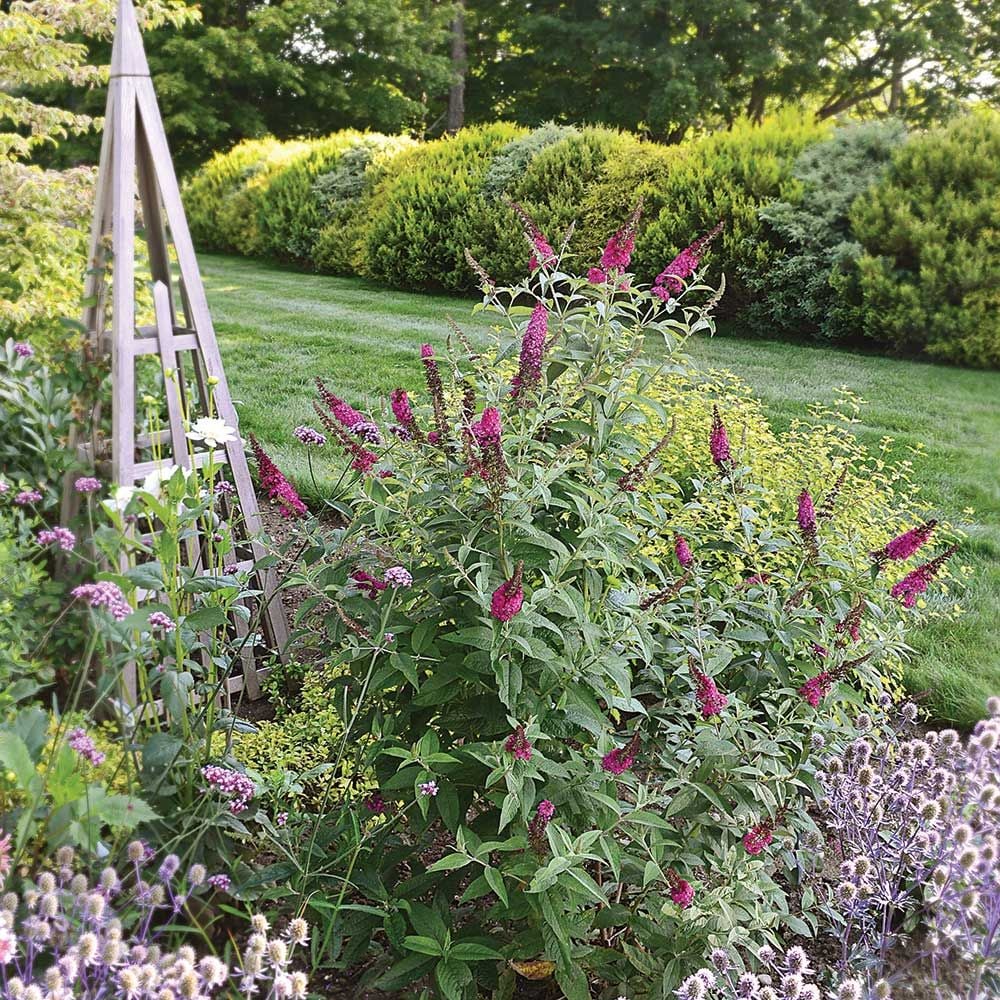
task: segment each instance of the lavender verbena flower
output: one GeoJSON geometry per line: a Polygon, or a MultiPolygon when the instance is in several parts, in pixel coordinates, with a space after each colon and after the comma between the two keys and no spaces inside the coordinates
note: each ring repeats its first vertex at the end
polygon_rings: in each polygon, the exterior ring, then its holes
{"type": "Polygon", "coordinates": [[[731,448],[726,428],[723,422],[717,405],[713,405],[711,429],[709,439],[710,453],[713,461],[722,471],[727,471],[732,462],[731,448]]]}
{"type": "Polygon", "coordinates": [[[252,918],[249,944],[231,967],[214,955],[199,956],[188,943],[168,952],[163,945],[165,928],[179,929],[189,898],[207,886],[201,866],[192,866],[187,883],[177,877],[179,860],[168,855],[153,876],[141,870],[146,858],[142,844],[130,845],[131,870],[126,879],[108,867],[93,886],[84,874],[74,874],[72,849],[60,848],[53,871],[43,870],[21,894],[7,893],[0,914],[0,964],[5,998],[16,1000],[68,1000],[72,997],[148,1000],[155,997],[200,1000],[238,996],[274,1000],[304,1000],[309,989],[306,975],[292,968],[297,949],[308,941],[309,927],[302,919],[292,920],[283,935],[270,935],[269,923],[261,914],[252,918]]]}
{"type": "Polygon", "coordinates": [[[377,424],[369,420],[361,420],[355,424],[351,430],[353,434],[369,444],[380,445],[383,443],[383,439],[382,434],[377,424]]]}
{"type": "Polygon", "coordinates": [[[246,810],[255,793],[255,786],[248,776],[235,770],[215,765],[205,765],[201,772],[208,784],[230,799],[229,806],[230,812],[236,815],[246,810]]]}
{"type": "Polygon", "coordinates": [[[928,541],[937,525],[937,521],[932,519],[895,537],[880,549],[872,552],[871,557],[876,563],[883,564],[890,561],[904,561],[908,559],[928,541]]]}
{"type": "Polygon", "coordinates": [[[439,787],[436,781],[432,779],[417,785],[421,795],[425,797],[435,797],[439,791],[439,787]]]}
{"type": "Polygon", "coordinates": [[[69,552],[74,550],[76,543],[76,537],[74,533],[68,529],[60,526],[57,526],[51,529],[44,529],[38,532],[36,539],[39,545],[43,546],[47,546],[51,544],[57,544],[62,551],[69,552]]]}
{"type": "Polygon", "coordinates": [[[87,476],[89,477],[80,477],[75,480],[74,485],[76,492],[83,494],[88,494],[98,491],[101,487],[101,483],[99,479],[87,476]]]}
{"type": "Polygon", "coordinates": [[[94,583],[77,586],[70,592],[73,598],[86,601],[93,608],[104,607],[116,621],[121,621],[131,614],[132,610],[119,587],[110,581],[99,581],[94,583]]]}
{"type": "Polygon", "coordinates": [[[384,580],[386,584],[396,589],[410,587],[413,582],[412,575],[403,566],[394,566],[386,570],[384,576],[384,580]]]}
{"type": "Polygon", "coordinates": [[[542,361],[548,330],[548,311],[544,303],[540,302],[534,308],[522,339],[519,363],[519,370],[513,381],[512,397],[524,401],[525,391],[538,386],[542,377],[542,361]]]}
{"type": "Polygon", "coordinates": [[[326,436],[308,425],[298,425],[294,431],[294,436],[302,443],[306,445],[320,447],[326,444],[326,436]]]}
{"type": "Polygon", "coordinates": [[[24,358],[28,358],[34,355],[34,350],[30,344],[26,342],[15,342],[13,346],[14,353],[19,357],[24,358]]]}
{"type": "Polygon", "coordinates": [[[515,759],[527,762],[531,760],[533,751],[532,745],[526,736],[524,726],[518,726],[513,733],[508,736],[504,743],[504,750],[513,755],[515,759]]]}
{"type": "Polygon", "coordinates": [[[92,739],[83,728],[77,727],[68,734],[67,743],[78,755],[86,759],[95,767],[103,764],[106,758],[104,753],[98,750],[92,739]]]}
{"type": "Polygon", "coordinates": [[[280,505],[282,517],[303,517],[308,514],[308,510],[294,488],[267,454],[255,436],[250,434],[249,441],[258,466],[261,488],[270,499],[280,505]]]}
{"type": "Polygon", "coordinates": [[[227,892],[231,886],[231,879],[229,875],[222,873],[209,876],[206,883],[218,892],[227,892]]]}
{"type": "Polygon", "coordinates": [[[275,818],[275,824],[279,827],[285,827],[289,818],[289,812],[283,811],[277,814],[275,818]]]}
{"type": "Polygon", "coordinates": [[[706,674],[696,668],[692,668],[692,675],[696,682],[696,701],[703,718],[707,719],[720,714],[728,704],[728,698],[718,688],[714,680],[706,674]]]}
{"type": "Polygon", "coordinates": [[[36,490],[32,489],[25,489],[16,494],[13,501],[16,505],[25,506],[39,502],[43,499],[42,494],[36,490]]]}
{"type": "Polygon", "coordinates": [[[937,575],[947,560],[956,552],[958,547],[953,545],[932,560],[918,567],[897,583],[890,589],[891,596],[898,599],[907,608],[912,608],[916,603],[919,596],[927,591],[929,585],[937,575]]]}
{"type": "Polygon", "coordinates": [[[163,612],[158,611],[154,611],[149,614],[148,623],[152,629],[159,629],[166,633],[173,632],[176,628],[176,623],[170,616],[163,612]]]}
{"type": "Polygon", "coordinates": [[[524,595],[522,582],[523,574],[523,564],[519,562],[512,577],[500,585],[492,594],[490,612],[495,619],[502,622],[509,622],[522,610],[524,595]]]}

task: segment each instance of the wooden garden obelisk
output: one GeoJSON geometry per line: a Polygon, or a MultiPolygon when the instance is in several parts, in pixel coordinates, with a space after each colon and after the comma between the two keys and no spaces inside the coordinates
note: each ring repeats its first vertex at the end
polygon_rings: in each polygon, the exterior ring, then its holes
{"type": "MultiPolygon", "coordinates": [[[[94,356],[111,356],[112,387],[111,442],[92,441],[92,460],[109,459],[111,481],[120,486],[134,486],[163,464],[203,467],[212,457],[216,466],[225,465],[236,495],[223,501],[228,520],[240,534],[238,568],[248,570],[264,553],[255,538],[261,528],[258,505],[241,442],[237,440],[211,450],[202,443],[193,448],[185,433],[195,419],[213,414],[238,431],[238,419],[230,395],[132,1],[118,0],[116,25],[85,290],[84,324],[94,356]],[[155,435],[140,433],[136,402],[137,360],[147,356],[158,358],[166,400],[166,428],[155,435]],[[146,326],[136,325],[137,235],[145,242],[152,285],[155,322],[146,326]]],[[[287,641],[287,629],[272,570],[260,570],[257,581],[265,606],[261,619],[271,648],[279,651],[287,641]]],[[[228,692],[244,689],[251,699],[260,695],[251,648],[244,648],[243,675],[230,678],[228,692]]],[[[243,619],[234,619],[234,630],[247,634],[243,619]]],[[[196,544],[188,550],[197,562],[202,549],[196,544]]],[[[127,693],[134,697],[134,678],[126,678],[127,693]]]]}

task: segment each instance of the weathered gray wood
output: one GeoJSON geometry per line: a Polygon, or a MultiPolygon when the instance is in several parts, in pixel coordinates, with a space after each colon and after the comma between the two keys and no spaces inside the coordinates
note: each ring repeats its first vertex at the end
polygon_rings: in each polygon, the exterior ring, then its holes
{"type": "MultiPolygon", "coordinates": [[[[261,527],[257,502],[243,446],[239,439],[213,451],[191,444],[185,433],[198,416],[218,416],[238,432],[238,418],[231,398],[132,2],[119,0],[90,247],[90,267],[85,284],[84,323],[93,355],[111,354],[113,400],[110,469],[114,484],[136,485],[164,463],[203,468],[211,461],[218,467],[227,466],[238,496],[238,511],[229,510],[236,545],[252,550],[253,560],[240,560],[240,570],[249,570],[266,553],[256,539],[261,527]],[[162,433],[137,435],[136,358],[159,355],[166,394],[168,425],[162,433]],[[136,321],[136,199],[140,205],[153,285],[155,324],[139,327],[136,321]],[[183,375],[186,361],[192,365],[198,388],[197,399],[189,399],[183,375]],[[110,337],[104,331],[110,290],[110,337]],[[171,243],[176,256],[177,288],[171,260],[171,243]],[[162,461],[146,458],[152,448],[162,461]]],[[[257,571],[264,609],[262,619],[271,646],[281,654],[288,638],[283,608],[276,595],[278,582],[273,569],[257,571]]],[[[225,692],[243,691],[250,699],[261,696],[252,648],[242,650],[242,677],[227,679],[225,692]]],[[[188,549],[188,560],[195,572],[216,572],[202,563],[206,547],[195,543],[188,549]]],[[[129,664],[124,675],[125,696],[133,706],[137,699],[136,664],[129,664]]],[[[64,487],[64,511],[71,511],[76,501],[69,477],[64,487]]],[[[101,447],[94,433],[99,418],[96,409],[88,452],[96,459],[101,447]]],[[[234,615],[235,634],[245,638],[248,626],[234,615]]]]}

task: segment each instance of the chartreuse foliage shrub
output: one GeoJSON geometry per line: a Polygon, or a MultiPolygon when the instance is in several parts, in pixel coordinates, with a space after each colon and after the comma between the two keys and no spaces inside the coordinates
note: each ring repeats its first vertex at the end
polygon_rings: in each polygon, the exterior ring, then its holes
{"type": "Polygon", "coordinates": [[[830,125],[816,122],[813,115],[789,108],[757,125],[743,119],[731,128],[682,145],[666,147],[649,144],[636,148],[624,148],[620,156],[609,161],[600,182],[590,189],[582,209],[582,245],[596,245],[641,196],[644,200],[646,220],[636,239],[634,269],[643,276],[655,275],[695,234],[707,231],[719,221],[725,222],[725,231],[713,245],[709,261],[725,274],[729,294],[723,299],[727,313],[740,312],[747,298],[746,281],[749,276],[767,272],[773,252],[764,239],[763,225],[757,214],[761,206],[772,199],[789,197],[799,186],[793,175],[794,161],[804,149],[828,136],[830,125]]]}
{"type": "Polygon", "coordinates": [[[542,150],[571,136],[579,134],[579,130],[574,126],[548,122],[534,129],[527,134],[508,142],[494,157],[485,176],[482,188],[484,196],[499,199],[506,195],[542,150]]]}
{"type": "Polygon", "coordinates": [[[485,174],[494,155],[509,141],[524,133],[517,126],[502,123],[465,129],[457,135],[422,145],[397,157],[392,172],[376,188],[369,203],[372,210],[363,234],[363,274],[405,287],[441,287],[454,290],[469,288],[468,270],[464,257],[465,248],[477,249],[476,233],[483,203],[481,190],[485,174]]]}
{"type": "Polygon", "coordinates": [[[309,146],[303,142],[283,142],[272,138],[247,140],[224,152],[215,154],[184,184],[183,195],[186,213],[193,238],[204,249],[228,251],[251,255],[260,252],[260,243],[256,233],[256,215],[255,200],[263,191],[270,176],[290,160],[306,152],[309,146]]]}
{"type": "MultiPolygon", "coordinates": [[[[393,392],[390,413],[363,415],[326,391],[317,411],[328,438],[302,432],[300,441],[342,454],[344,489],[331,499],[346,521],[331,533],[309,526],[300,540],[301,568],[285,581],[306,594],[300,624],[329,662],[325,689],[342,727],[308,860],[269,875],[307,900],[320,898],[326,872],[350,873],[350,906],[316,904],[334,928],[328,960],[343,967],[366,966],[361,985],[391,991],[428,981],[441,998],[512,992],[520,973],[553,977],[569,1000],[585,1000],[595,979],[612,994],[666,999],[709,949],[815,931],[810,907],[794,912],[789,893],[803,891],[799,849],[814,830],[808,811],[818,749],[841,746],[843,709],[883,690],[882,671],[904,653],[906,630],[916,610],[895,597],[926,592],[941,560],[910,574],[902,591],[881,567],[912,554],[913,538],[874,563],[869,552],[898,524],[913,528],[911,503],[895,496],[895,476],[854,444],[835,446],[847,428],[795,428],[784,442],[723,377],[701,383],[681,353],[689,335],[712,330],[711,291],[694,276],[693,249],[673,264],[670,296],[626,276],[632,234],[620,232],[602,255],[610,280],[597,284],[573,275],[532,228],[537,265],[523,283],[502,289],[483,278],[483,309],[497,316],[495,343],[479,354],[455,337],[446,357],[421,350],[427,397],[393,392]],[[853,458],[885,474],[865,493],[861,467],[840,479],[842,461],[853,458]],[[355,775],[374,774],[378,791],[342,787],[345,761],[355,775]],[[815,450],[767,468],[788,440],[815,450]]],[[[920,531],[927,551],[945,554],[946,529],[920,531]]]]}
{"type": "Polygon", "coordinates": [[[948,126],[913,138],[898,150],[884,179],[856,202],[851,215],[855,236],[864,249],[859,265],[867,334],[899,351],[924,351],[933,358],[985,367],[1000,365],[1000,134],[1000,113],[984,110],[961,117],[948,126]]]}
{"type": "Polygon", "coordinates": [[[748,320],[755,326],[785,335],[831,340],[859,337],[864,319],[857,277],[857,260],[862,250],[851,234],[850,211],[855,200],[874,185],[886,171],[894,153],[907,138],[903,123],[890,120],[855,124],[837,129],[829,139],[808,148],[796,160],[794,176],[802,185],[796,201],[780,200],[763,205],[758,214],[766,224],[770,241],[778,250],[766,271],[748,275],[747,286],[755,293],[748,320]]]}

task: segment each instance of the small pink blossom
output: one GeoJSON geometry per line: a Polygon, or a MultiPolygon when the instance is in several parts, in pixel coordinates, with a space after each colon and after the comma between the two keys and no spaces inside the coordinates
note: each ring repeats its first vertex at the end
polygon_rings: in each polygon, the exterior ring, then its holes
{"type": "Polygon", "coordinates": [[[119,587],[110,581],[99,581],[95,583],[79,585],[70,592],[75,599],[84,600],[93,608],[105,607],[116,621],[121,621],[131,614],[132,610],[119,587]]]}
{"type": "Polygon", "coordinates": [[[31,345],[26,342],[16,342],[13,346],[14,353],[19,357],[24,358],[32,357],[35,352],[31,345]]]}
{"type": "Polygon", "coordinates": [[[14,498],[14,503],[20,506],[26,506],[41,501],[43,498],[41,493],[33,489],[27,489],[19,492],[14,498]]]}
{"type": "Polygon", "coordinates": [[[231,886],[231,877],[223,873],[210,876],[206,881],[213,889],[219,892],[227,892],[231,886]]]}
{"type": "Polygon", "coordinates": [[[744,847],[748,854],[757,856],[773,841],[773,832],[769,823],[765,822],[756,825],[746,832],[742,840],[744,847]]]}
{"type": "Polygon", "coordinates": [[[97,749],[93,741],[83,728],[77,727],[68,734],[67,743],[77,754],[90,762],[95,767],[105,763],[105,754],[97,749]]]}
{"type": "Polygon", "coordinates": [[[683,536],[677,535],[675,539],[675,555],[680,565],[685,569],[690,567],[694,563],[694,558],[688,543],[683,536]]]}
{"type": "Polygon", "coordinates": [[[522,583],[523,571],[523,564],[519,563],[513,576],[502,584],[493,592],[491,602],[491,615],[500,622],[510,622],[522,609],[524,595],[522,583]]]}
{"type": "Polygon", "coordinates": [[[78,477],[74,483],[74,488],[78,493],[85,494],[96,492],[101,488],[101,484],[100,480],[94,477],[78,477]]]}
{"type": "Polygon", "coordinates": [[[57,526],[51,529],[44,529],[38,532],[36,539],[39,545],[46,546],[53,544],[57,544],[60,549],[65,552],[70,552],[74,550],[76,542],[76,537],[72,531],[61,526],[57,526]]]}
{"type": "Polygon", "coordinates": [[[306,425],[300,425],[295,428],[293,435],[302,443],[311,446],[322,447],[326,442],[326,438],[323,434],[311,427],[306,425]]]}
{"type": "Polygon", "coordinates": [[[507,737],[504,744],[505,751],[513,755],[515,759],[526,762],[531,760],[533,751],[532,745],[526,736],[524,726],[518,726],[514,732],[507,737]]]}
{"type": "Polygon", "coordinates": [[[696,682],[696,701],[703,718],[707,719],[720,714],[728,704],[728,698],[718,688],[714,680],[702,671],[693,668],[692,673],[696,682]]]}
{"type": "Polygon", "coordinates": [[[436,781],[432,779],[417,785],[422,796],[427,797],[435,797],[439,791],[439,787],[436,781]]]}
{"type": "Polygon", "coordinates": [[[280,812],[276,815],[275,822],[278,827],[283,827],[287,824],[289,816],[288,812],[284,811],[280,812]]]}
{"type": "Polygon", "coordinates": [[[810,679],[798,689],[799,695],[812,707],[818,707],[829,692],[834,678],[831,673],[824,671],[810,679]]]}
{"type": "Polygon", "coordinates": [[[247,775],[235,770],[213,765],[205,765],[201,772],[207,783],[229,798],[229,809],[232,814],[236,815],[246,810],[255,792],[254,784],[247,775]]]}
{"type": "Polygon", "coordinates": [[[386,584],[394,588],[403,588],[410,587],[413,582],[412,574],[402,566],[394,566],[386,570],[384,576],[384,580],[386,584]]]}
{"type": "Polygon", "coordinates": [[[732,463],[732,458],[730,444],[726,428],[723,422],[717,405],[713,405],[713,416],[709,439],[710,451],[713,462],[720,468],[725,469],[732,463]]]}
{"type": "Polygon", "coordinates": [[[163,612],[159,611],[154,611],[149,614],[148,622],[151,628],[155,629],[159,629],[166,633],[173,632],[176,628],[176,623],[170,616],[163,612]]]}

